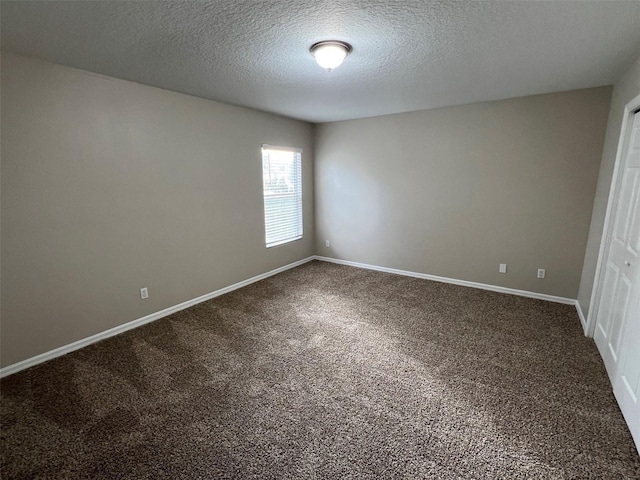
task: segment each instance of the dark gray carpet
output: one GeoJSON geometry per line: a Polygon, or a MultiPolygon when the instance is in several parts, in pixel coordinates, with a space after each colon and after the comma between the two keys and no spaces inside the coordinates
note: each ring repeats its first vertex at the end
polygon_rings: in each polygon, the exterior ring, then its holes
{"type": "Polygon", "coordinates": [[[609,382],[593,342],[583,337],[574,307],[319,262],[313,262],[2,380],[2,478],[186,478],[325,479],[365,478],[503,479],[640,478],[640,460],[612,394],[609,382]]]}

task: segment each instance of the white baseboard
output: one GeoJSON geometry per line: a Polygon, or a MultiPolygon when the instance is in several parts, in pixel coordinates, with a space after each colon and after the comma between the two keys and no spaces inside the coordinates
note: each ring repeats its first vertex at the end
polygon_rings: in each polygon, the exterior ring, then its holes
{"type": "Polygon", "coordinates": [[[576,300],[575,303],[576,308],[585,336],[588,336],[587,321],[580,304],[578,300],[576,300]]]}
{"type": "Polygon", "coordinates": [[[167,308],[83,339],[10,365],[0,369],[0,378],[4,377],[74,351],[89,345],[162,318],[200,303],[214,298],[277,274],[296,267],[313,260],[316,257],[312,256],[284,266],[198,297],[167,308]]]}
{"type": "Polygon", "coordinates": [[[154,321],[208,300],[235,290],[311,261],[316,260],[418,278],[492,291],[548,301],[565,304],[575,305],[582,325],[586,329],[586,321],[579,304],[577,300],[568,298],[480,283],[379,266],[372,265],[315,255],[256,276],[162,310],[94,335],[16,363],[0,369],[0,378],[4,377],[55,358],[116,335],[154,321]]]}
{"type": "Polygon", "coordinates": [[[571,305],[576,305],[577,301],[573,299],[534,292],[469,281],[450,278],[391,268],[360,263],[320,256],[314,256],[316,260],[357,267],[372,270],[424,279],[463,286],[520,296],[571,305]]]}

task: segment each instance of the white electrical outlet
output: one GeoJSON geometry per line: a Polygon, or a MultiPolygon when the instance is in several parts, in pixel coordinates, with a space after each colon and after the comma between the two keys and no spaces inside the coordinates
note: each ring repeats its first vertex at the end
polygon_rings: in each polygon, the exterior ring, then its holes
{"type": "Polygon", "coordinates": [[[538,269],[537,272],[537,278],[540,279],[544,279],[546,275],[546,269],[538,269]]]}
{"type": "Polygon", "coordinates": [[[140,295],[141,299],[146,299],[149,297],[148,288],[146,287],[140,289],[140,295]]]}
{"type": "Polygon", "coordinates": [[[507,273],[507,264],[500,264],[499,267],[499,273],[507,273]]]}
{"type": "Polygon", "coordinates": [[[325,247],[329,248],[330,246],[330,242],[331,241],[327,240],[325,242],[325,247]]]}

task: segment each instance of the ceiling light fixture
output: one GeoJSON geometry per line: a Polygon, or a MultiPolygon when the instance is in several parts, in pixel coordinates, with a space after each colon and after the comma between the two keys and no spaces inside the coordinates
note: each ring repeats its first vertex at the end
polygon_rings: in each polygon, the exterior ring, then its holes
{"type": "Polygon", "coordinates": [[[338,67],[352,50],[352,47],[347,42],[333,41],[323,41],[316,43],[310,47],[310,51],[320,66],[329,72],[338,67]]]}

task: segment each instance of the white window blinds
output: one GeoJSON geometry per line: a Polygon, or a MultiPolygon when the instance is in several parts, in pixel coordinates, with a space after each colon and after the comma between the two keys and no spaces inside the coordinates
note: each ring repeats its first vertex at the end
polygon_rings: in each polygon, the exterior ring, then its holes
{"type": "Polygon", "coordinates": [[[302,197],[301,150],[290,148],[263,145],[262,152],[265,231],[266,247],[270,247],[302,238],[303,230],[302,207],[302,197]]]}

